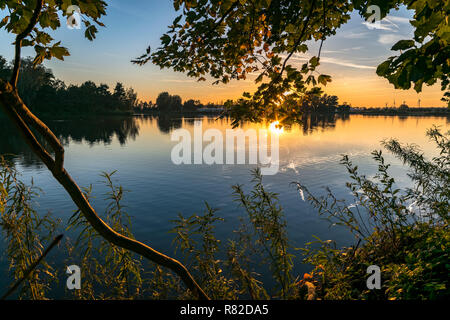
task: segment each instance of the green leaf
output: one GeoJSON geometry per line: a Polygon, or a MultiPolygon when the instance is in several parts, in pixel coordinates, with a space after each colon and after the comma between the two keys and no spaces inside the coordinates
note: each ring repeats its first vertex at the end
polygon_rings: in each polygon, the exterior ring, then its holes
{"type": "Polygon", "coordinates": [[[96,34],[98,31],[95,25],[91,25],[86,29],[85,33],[85,37],[89,40],[92,41],[96,38],[96,34]]]}
{"type": "Polygon", "coordinates": [[[317,81],[321,84],[325,86],[326,86],[328,82],[331,82],[331,76],[327,75],[321,75],[319,76],[317,81]]]}
{"type": "Polygon", "coordinates": [[[310,62],[311,67],[315,68],[316,67],[319,65],[319,58],[314,56],[314,57],[311,58],[309,62],[310,62]]]}
{"type": "Polygon", "coordinates": [[[8,22],[10,17],[8,16],[4,17],[0,22],[0,28],[4,27],[8,22]]]}
{"type": "Polygon", "coordinates": [[[161,40],[163,44],[163,45],[167,46],[170,42],[171,40],[170,36],[169,36],[166,34],[164,34],[161,38],[161,40]]]}
{"type": "Polygon", "coordinates": [[[396,51],[401,50],[405,50],[415,46],[415,44],[414,40],[399,40],[391,49],[391,50],[396,51]]]}
{"type": "Polygon", "coordinates": [[[389,59],[381,64],[377,67],[377,71],[376,72],[378,76],[384,76],[388,73],[390,66],[390,65],[392,61],[393,60],[389,59]]]}
{"type": "Polygon", "coordinates": [[[68,48],[58,46],[54,46],[49,50],[51,54],[51,55],[60,60],[64,60],[64,56],[68,56],[70,55],[67,49],[68,48]]]}

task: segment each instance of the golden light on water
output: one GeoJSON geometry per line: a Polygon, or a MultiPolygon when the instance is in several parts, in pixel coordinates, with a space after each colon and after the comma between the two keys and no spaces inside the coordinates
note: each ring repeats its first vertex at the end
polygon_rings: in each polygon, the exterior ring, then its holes
{"type": "Polygon", "coordinates": [[[269,127],[269,129],[272,133],[281,134],[284,132],[284,129],[282,125],[281,126],[279,121],[274,121],[276,122],[271,123],[269,127]]]}

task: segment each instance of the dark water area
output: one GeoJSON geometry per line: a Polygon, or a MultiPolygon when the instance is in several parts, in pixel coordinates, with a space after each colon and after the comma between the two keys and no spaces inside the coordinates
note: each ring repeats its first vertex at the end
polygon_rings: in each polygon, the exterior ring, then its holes
{"type": "MultiPolygon", "coordinates": [[[[93,205],[99,213],[104,212],[106,188],[99,174],[117,170],[113,180],[128,190],[125,199],[126,211],[132,216],[133,230],[136,238],[167,254],[172,254],[174,250],[172,242],[174,235],[168,232],[174,227],[171,222],[180,213],[186,216],[204,211],[204,200],[218,210],[217,214],[226,221],[217,228],[217,237],[224,240],[233,237],[233,232],[239,225],[239,217],[246,213],[233,200],[231,185],[243,184],[248,191],[251,186],[251,170],[256,165],[175,165],[171,160],[171,152],[177,142],[171,141],[171,134],[174,130],[182,128],[192,132],[196,120],[202,121],[203,130],[214,128],[224,132],[231,127],[231,120],[204,117],[198,118],[181,118],[146,116],[120,117],[116,116],[86,119],[52,120],[47,123],[63,142],[66,149],[66,168],[81,187],[93,186],[93,205]]],[[[425,135],[426,130],[436,125],[445,130],[449,129],[449,119],[445,117],[398,117],[353,115],[345,117],[330,116],[311,116],[302,124],[286,128],[279,136],[279,148],[280,152],[279,171],[276,175],[264,177],[264,183],[270,191],[277,192],[287,220],[289,237],[294,247],[301,247],[307,242],[314,240],[313,235],[325,240],[334,239],[340,245],[350,245],[354,240],[344,228],[330,227],[328,222],[320,219],[315,209],[305,202],[291,183],[299,181],[317,195],[324,194],[324,186],[330,187],[339,198],[350,199],[350,194],[344,186],[349,177],[339,162],[343,154],[347,154],[364,174],[373,175],[377,169],[376,163],[372,160],[371,151],[382,148],[380,142],[384,139],[394,137],[405,143],[414,143],[422,147],[427,156],[435,155],[434,147],[425,135]]],[[[28,183],[32,181],[45,192],[36,201],[39,212],[52,212],[53,216],[61,218],[64,226],[76,208],[68,196],[38,159],[33,155],[16,130],[7,120],[0,118],[0,152],[12,161],[21,173],[24,182],[28,183]]],[[[400,161],[385,153],[387,161],[392,163],[391,171],[399,186],[408,186],[410,182],[405,169],[400,161]]],[[[6,277],[7,267],[4,254],[5,242],[1,243],[0,271],[6,275],[0,279],[0,288],[12,282],[6,277]]],[[[297,258],[295,262],[297,273],[307,272],[308,268],[297,258]]],[[[257,124],[243,124],[242,129],[259,128],[257,124]]]]}

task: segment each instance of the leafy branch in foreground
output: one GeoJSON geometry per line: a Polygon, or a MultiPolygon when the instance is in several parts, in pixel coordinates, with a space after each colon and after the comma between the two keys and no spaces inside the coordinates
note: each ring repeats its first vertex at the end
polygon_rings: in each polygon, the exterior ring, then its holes
{"type": "Polygon", "coordinates": [[[447,58],[450,50],[448,13],[450,8],[450,1],[368,0],[255,0],[251,1],[235,0],[220,1],[216,0],[173,0],[174,8],[180,13],[161,38],[161,46],[152,52],[150,48],[141,56],[131,62],[141,65],[151,62],[162,68],[170,68],[202,81],[212,78],[215,84],[221,83],[226,84],[233,80],[251,79],[259,86],[253,94],[246,93],[236,102],[229,101],[227,105],[236,126],[241,121],[281,120],[299,121],[299,110],[294,106],[301,105],[308,94],[318,95],[322,93],[321,85],[325,86],[332,78],[319,72],[321,50],[324,41],[336,34],[339,28],[350,20],[351,13],[357,11],[365,20],[371,16],[369,8],[374,5],[380,8],[380,18],[386,17],[391,10],[404,6],[415,13],[410,22],[415,38],[399,41],[392,47],[392,51],[400,51],[399,56],[393,56],[378,66],[377,75],[384,77],[398,89],[411,89],[411,82],[417,92],[421,92],[423,85],[432,85],[440,80],[444,96],[448,98],[450,62],[447,58]],[[321,43],[318,52],[310,53],[309,46],[313,41],[321,43]]]}
{"type": "Polygon", "coordinates": [[[202,215],[194,215],[188,218],[181,216],[175,222],[176,226],[172,231],[177,234],[175,241],[189,261],[190,268],[198,273],[202,287],[215,299],[237,299],[241,297],[249,297],[253,299],[266,299],[273,297],[286,299],[293,296],[294,292],[292,288],[293,282],[292,272],[293,266],[292,256],[289,252],[290,246],[287,239],[286,226],[282,209],[278,202],[277,195],[266,190],[263,186],[261,172],[257,170],[252,173],[254,186],[250,194],[246,194],[240,185],[233,186],[235,199],[245,211],[245,216],[241,217],[241,227],[236,232],[237,238],[230,238],[226,245],[222,245],[220,240],[215,237],[214,224],[224,220],[215,216],[215,211],[206,202],[206,213],[202,215]],[[274,281],[277,285],[276,291],[264,289],[264,285],[259,276],[254,270],[256,264],[267,265],[274,281]]]}

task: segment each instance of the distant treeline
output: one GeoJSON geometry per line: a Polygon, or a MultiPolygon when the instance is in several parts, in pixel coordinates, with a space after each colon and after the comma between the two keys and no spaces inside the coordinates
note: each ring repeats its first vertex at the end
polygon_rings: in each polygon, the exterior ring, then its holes
{"type": "MultiPolygon", "coordinates": [[[[224,105],[223,103],[217,104],[213,103],[203,104],[198,100],[191,99],[183,102],[180,96],[176,95],[172,95],[167,92],[164,92],[159,94],[155,104],[151,103],[140,103],[134,110],[138,112],[143,112],[172,113],[195,112],[224,112],[224,105]]],[[[349,113],[351,106],[345,102],[341,105],[339,105],[337,96],[330,96],[326,94],[321,96],[310,95],[304,100],[302,106],[299,108],[306,114],[324,114],[349,113]]],[[[225,104],[233,106],[235,103],[229,99],[225,104]]]]}
{"type": "Polygon", "coordinates": [[[312,95],[307,95],[300,107],[301,111],[306,114],[314,113],[321,114],[330,114],[339,113],[346,114],[350,112],[351,106],[346,102],[339,104],[339,98],[334,95],[328,95],[326,94],[319,96],[311,94],[312,95]]]}
{"type": "Polygon", "coordinates": [[[158,95],[155,105],[151,102],[140,102],[135,108],[135,112],[142,113],[173,113],[196,112],[221,112],[223,109],[223,104],[219,104],[213,103],[202,104],[199,100],[190,99],[184,102],[183,102],[181,97],[177,95],[172,95],[167,92],[163,92],[158,95]]]}
{"type": "MultiPolygon", "coordinates": [[[[118,82],[113,90],[110,90],[109,86],[105,84],[96,85],[93,81],[87,81],[80,85],[72,85],[67,86],[63,81],[56,79],[51,69],[46,68],[43,65],[33,66],[33,59],[29,57],[22,60],[20,76],[17,87],[20,95],[29,108],[35,113],[41,116],[84,115],[113,114],[123,114],[132,113],[134,108],[138,105],[137,95],[132,88],[126,89],[123,84],[118,82]]],[[[4,58],[0,56],[0,79],[9,80],[12,72],[12,64],[7,62],[4,58]]]]}
{"type": "Polygon", "coordinates": [[[397,108],[392,107],[378,108],[352,108],[350,113],[357,114],[382,115],[427,115],[434,116],[432,115],[440,116],[444,115],[446,116],[450,116],[450,108],[442,107],[443,108],[419,107],[411,108],[406,105],[407,104],[403,104],[397,108]]]}

